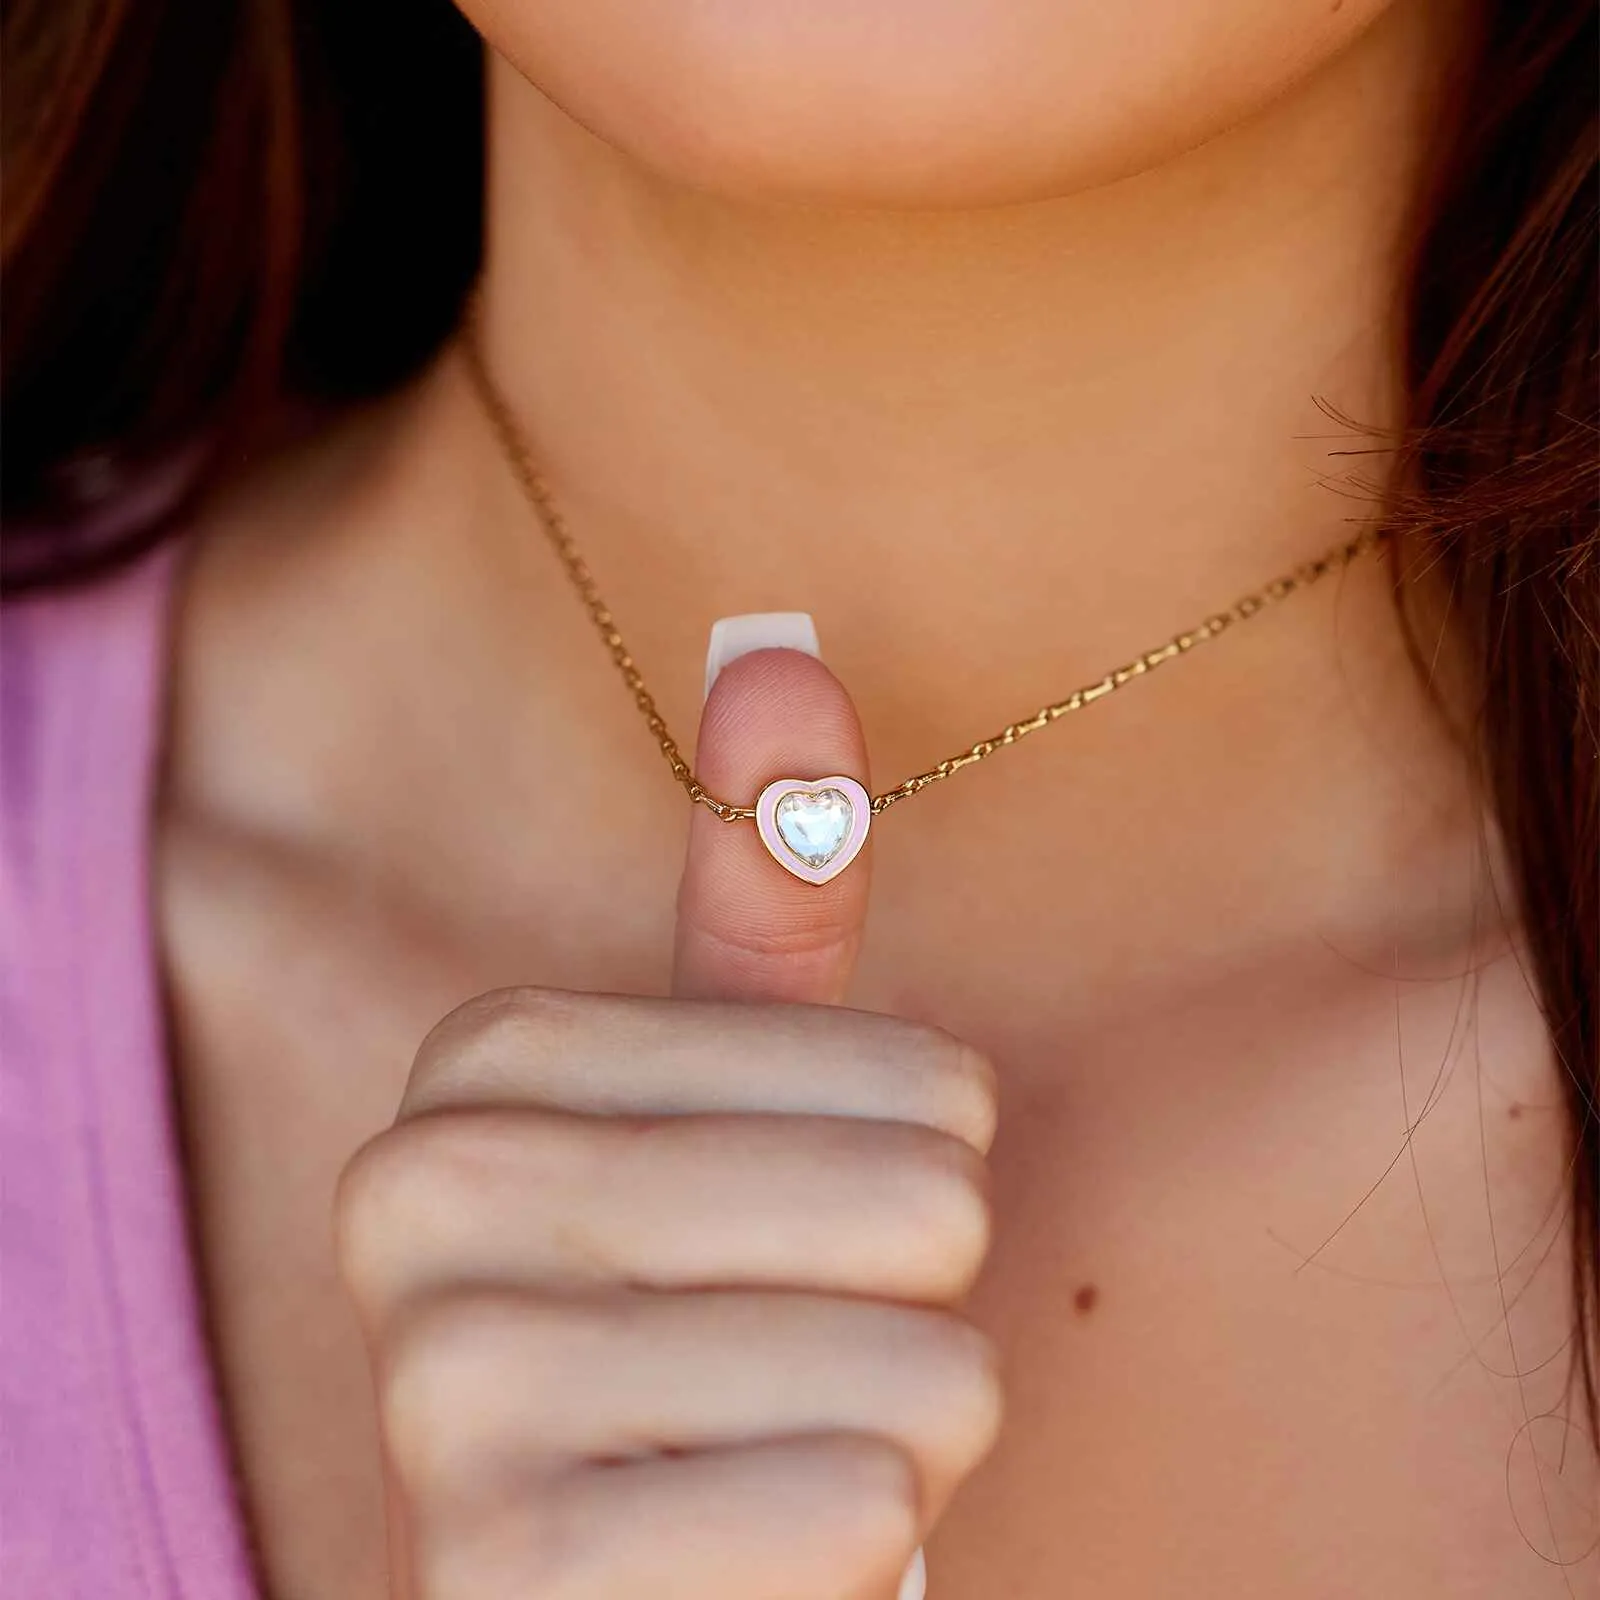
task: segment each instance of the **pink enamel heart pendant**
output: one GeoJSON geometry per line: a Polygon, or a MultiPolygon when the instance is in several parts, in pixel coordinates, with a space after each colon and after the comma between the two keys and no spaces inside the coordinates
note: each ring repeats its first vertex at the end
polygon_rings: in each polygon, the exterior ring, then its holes
{"type": "Polygon", "coordinates": [[[854,860],[865,841],[872,816],[870,796],[861,784],[848,777],[834,776],[812,780],[780,779],[769,784],[760,794],[755,807],[757,830],[766,849],[785,870],[805,882],[819,885],[830,881],[854,860]]]}

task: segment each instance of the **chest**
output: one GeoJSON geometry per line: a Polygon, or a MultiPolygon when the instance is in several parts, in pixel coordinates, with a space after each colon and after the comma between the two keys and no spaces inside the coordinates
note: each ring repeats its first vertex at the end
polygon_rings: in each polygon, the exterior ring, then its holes
{"type": "MultiPolygon", "coordinates": [[[[1593,1480],[1574,1435],[1559,1421],[1568,1321],[1559,1111],[1535,1025],[1511,963],[1479,977],[1396,984],[1310,958],[1192,987],[1169,981],[1092,1008],[1036,928],[989,939],[958,964],[891,909],[871,928],[855,1003],[923,1017],[971,1038],[1002,1064],[993,1253],[970,1310],[1002,1348],[1009,1409],[999,1448],[954,1505],[929,1548],[937,1600],[1017,1597],[1391,1593],[1449,1596],[1564,1593],[1558,1567],[1594,1539],[1593,1480]]],[[[264,885],[252,917],[206,930],[208,896],[179,890],[168,911],[178,1077],[198,1244],[224,1400],[272,1592],[376,1600],[384,1594],[382,1495],[365,1352],[334,1274],[328,1222],[335,1179],[355,1148],[391,1121],[417,1041],[466,995],[513,980],[610,989],[659,990],[661,936],[613,945],[451,941],[384,908],[264,885]]]]}

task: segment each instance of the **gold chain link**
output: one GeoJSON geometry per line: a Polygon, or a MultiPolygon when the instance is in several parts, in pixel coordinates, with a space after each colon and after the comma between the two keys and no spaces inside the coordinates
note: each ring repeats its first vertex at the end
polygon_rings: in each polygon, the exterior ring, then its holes
{"type": "MultiPolygon", "coordinates": [[[[755,810],[719,800],[703,787],[672,736],[553,497],[550,488],[535,463],[510,406],[489,375],[478,335],[476,297],[465,316],[463,343],[470,375],[505,455],[548,538],[678,782],[693,801],[728,823],[755,819],[755,810]]],[[[1275,579],[1156,648],[986,738],[872,798],[871,809],[874,815],[1111,693],[1343,568],[1384,541],[1385,530],[1370,529],[1275,579]]]]}

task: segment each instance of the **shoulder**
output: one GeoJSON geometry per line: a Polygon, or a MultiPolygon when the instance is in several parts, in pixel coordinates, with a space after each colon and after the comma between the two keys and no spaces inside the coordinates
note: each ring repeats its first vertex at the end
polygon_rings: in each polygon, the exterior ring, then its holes
{"type": "Polygon", "coordinates": [[[187,1253],[180,1159],[170,1114],[159,975],[150,920],[150,821],[169,674],[168,612],[183,545],[167,545],[95,585],[10,602],[0,610],[0,1094],[1,1250],[7,1290],[0,1309],[0,1428],[11,1447],[0,1462],[0,1489],[23,1590],[122,1595],[133,1572],[168,1592],[152,1550],[174,1549],[206,1595],[248,1594],[187,1253]]]}
{"type": "Polygon", "coordinates": [[[70,1030],[84,991],[86,961],[101,958],[119,968],[100,977],[134,985],[141,958],[119,926],[126,911],[136,916],[148,868],[148,802],[163,697],[165,617],[178,549],[171,545],[90,586],[8,602],[0,612],[0,1022],[8,1100],[17,1105],[26,1081],[48,1071],[46,1059],[70,1030]]]}
{"type": "Polygon", "coordinates": [[[54,865],[108,809],[132,803],[147,778],[156,738],[164,670],[166,617],[179,546],[166,545],[94,584],[9,601],[0,612],[0,919],[10,940],[18,916],[47,889],[54,865]]]}

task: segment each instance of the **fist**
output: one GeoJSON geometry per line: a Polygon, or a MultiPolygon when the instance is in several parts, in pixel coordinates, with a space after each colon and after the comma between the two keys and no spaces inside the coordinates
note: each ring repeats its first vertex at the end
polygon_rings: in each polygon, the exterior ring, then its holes
{"type": "Polygon", "coordinates": [[[877,1015],[812,1005],[633,999],[525,989],[489,994],[448,1016],[419,1051],[396,1125],[366,1145],[346,1168],[335,1208],[342,1269],[373,1351],[404,1595],[436,1600],[891,1600],[918,1541],[995,1437],[1001,1402],[990,1344],[952,1310],[972,1284],[989,1237],[984,1163],[995,1122],[993,1074],[977,1053],[940,1031],[877,1015]]]}

